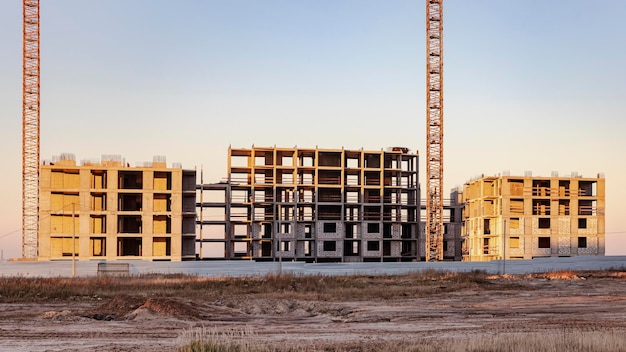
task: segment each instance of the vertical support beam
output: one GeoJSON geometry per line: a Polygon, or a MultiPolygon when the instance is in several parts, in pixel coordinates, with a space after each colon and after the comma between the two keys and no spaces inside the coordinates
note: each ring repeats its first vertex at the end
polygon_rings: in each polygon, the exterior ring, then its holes
{"type": "Polygon", "coordinates": [[[426,238],[426,261],[443,261],[443,238],[444,232],[443,219],[443,0],[426,0],[426,35],[427,55],[426,59],[427,67],[427,113],[427,157],[426,164],[427,180],[426,213],[427,211],[425,232],[426,238]]]}
{"type": "Polygon", "coordinates": [[[40,21],[39,0],[23,0],[23,108],[22,125],[23,129],[22,144],[22,189],[23,193],[22,244],[22,258],[37,258],[38,232],[39,180],[40,142],[40,32],[39,25],[40,21]]]}

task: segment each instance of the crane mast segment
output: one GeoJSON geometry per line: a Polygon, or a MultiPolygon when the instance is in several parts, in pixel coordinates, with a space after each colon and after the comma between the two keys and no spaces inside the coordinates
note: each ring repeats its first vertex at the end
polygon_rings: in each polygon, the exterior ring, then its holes
{"type": "Polygon", "coordinates": [[[426,226],[425,230],[426,238],[426,261],[439,261],[443,260],[443,162],[443,0],[427,0],[426,4],[427,80],[427,164],[426,226]]]}
{"type": "Polygon", "coordinates": [[[40,17],[40,11],[39,0],[23,0],[23,94],[22,139],[22,190],[23,194],[22,223],[22,258],[37,258],[38,227],[39,185],[40,135],[40,31],[39,27],[40,17]]]}

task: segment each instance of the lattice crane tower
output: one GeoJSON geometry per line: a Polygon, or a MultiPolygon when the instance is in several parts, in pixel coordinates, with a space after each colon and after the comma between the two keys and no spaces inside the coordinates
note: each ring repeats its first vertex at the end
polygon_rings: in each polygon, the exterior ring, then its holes
{"type": "Polygon", "coordinates": [[[22,198],[23,202],[22,215],[22,258],[37,258],[38,229],[39,183],[40,137],[40,31],[39,27],[40,19],[40,9],[39,0],[23,0],[23,83],[22,150],[22,198]]]}
{"type": "Polygon", "coordinates": [[[426,0],[427,79],[427,139],[427,162],[426,175],[427,179],[426,216],[426,261],[443,261],[443,237],[444,233],[443,218],[443,0],[426,0]]]}

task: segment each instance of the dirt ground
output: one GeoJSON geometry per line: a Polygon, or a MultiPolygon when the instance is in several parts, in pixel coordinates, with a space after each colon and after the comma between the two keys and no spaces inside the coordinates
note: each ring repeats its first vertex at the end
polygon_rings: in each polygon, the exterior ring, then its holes
{"type": "Polygon", "coordinates": [[[180,337],[184,331],[199,327],[220,331],[232,329],[248,329],[254,333],[254,338],[287,343],[298,343],[303,346],[318,341],[339,342],[456,338],[488,336],[499,334],[571,331],[607,331],[626,332],[626,273],[622,272],[611,277],[575,276],[561,277],[487,277],[491,285],[489,289],[470,287],[452,291],[442,290],[426,297],[384,300],[380,299],[316,301],[298,299],[270,298],[248,295],[213,301],[205,301],[183,297],[165,297],[141,298],[131,293],[103,299],[34,303],[0,303],[0,351],[172,351],[188,341],[180,337]],[[513,282],[517,289],[510,289],[513,282]]]}

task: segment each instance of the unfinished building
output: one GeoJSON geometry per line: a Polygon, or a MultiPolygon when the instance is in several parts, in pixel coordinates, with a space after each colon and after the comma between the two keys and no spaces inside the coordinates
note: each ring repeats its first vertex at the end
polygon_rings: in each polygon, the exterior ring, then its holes
{"type": "MultiPolygon", "coordinates": [[[[463,223],[462,216],[463,203],[462,196],[462,191],[457,189],[453,189],[450,194],[450,199],[443,199],[443,227],[444,231],[443,236],[443,260],[450,261],[462,261],[462,227],[463,223]]],[[[425,210],[426,206],[423,202],[421,205],[420,238],[420,257],[425,260],[426,254],[426,236],[425,231],[426,215],[425,210]]]]}
{"type": "Polygon", "coordinates": [[[40,227],[38,245],[38,260],[58,260],[75,258],[82,260],[99,259],[106,260],[129,259],[164,260],[177,261],[195,258],[195,217],[196,179],[195,170],[183,170],[179,165],[168,169],[164,158],[156,156],[154,162],[138,167],[132,167],[117,156],[103,156],[102,162],[83,162],[78,166],[72,154],[65,154],[51,163],[44,162],[40,169],[40,227]]]}
{"type": "Polygon", "coordinates": [[[269,148],[252,147],[241,149],[228,148],[228,176],[226,181],[218,184],[201,184],[200,190],[197,251],[200,258],[271,260],[281,259],[314,262],[392,261],[419,261],[418,237],[419,217],[418,155],[410,153],[407,148],[390,148],[385,151],[373,151],[334,149],[269,148]]]}
{"type": "Polygon", "coordinates": [[[578,256],[587,255],[605,255],[605,179],[600,175],[596,178],[584,178],[574,174],[570,177],[554,177],[511,176],[481,177],[465,184],[462,197],[464,203],[463,216],[463,261],[485,261],[497,259],[530,259],[538,257],[578,256]]]}

